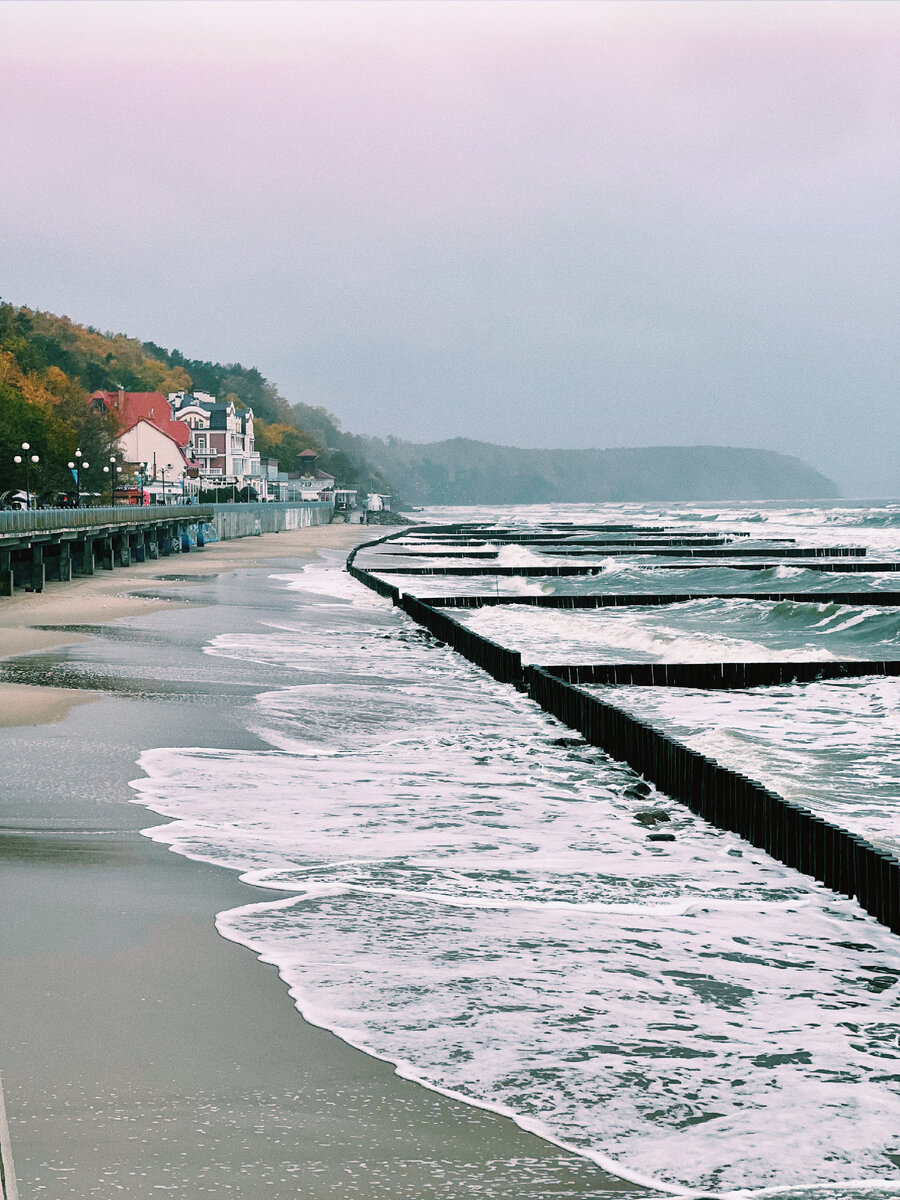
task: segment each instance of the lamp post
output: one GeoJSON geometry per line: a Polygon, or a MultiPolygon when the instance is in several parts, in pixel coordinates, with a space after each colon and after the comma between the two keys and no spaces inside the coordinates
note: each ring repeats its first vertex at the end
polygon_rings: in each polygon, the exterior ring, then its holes
{"type": "Polygon", "coordinates": [[[109,465],[104,465],[103,470],[104,474],[110,475],[110,494],[111,506],[115,506],[115,498],[117,487],[117,476],[121,473],[121,468],[117,465],[115,456],[110,456],[109,461],[109,465]]]}
{"type": "Polygon", "coordinates": [[[30,463],[38,464],[39,458],[38,454],[29,455],[28,452],[31,448],[29,443],[24,442],[20,445],[25,455],[14,455],[14,462],[18,465],[24,464],[25,468],[26,486],[26,508],[30,510],[31,506],[30,475],[30,463]]]}
{"type": "Polygon", "coordinates": [[[162,477],[163,491],[163,503],[164,505],[168,504],[166,488],[166,471],[172,472],[174,466],[169,462],[165,466],[160,468],[162,477]]]}
{"type": "Polygon", "coordinates": [[[82,470],[87,470],[89,467],[89,463],[83,459],[83,453],[80,448],[75,450],[74,461],[69,461],[67,465],[72,472],[76,483],[76,507],[80,507],[80,479],[82,470]]]}

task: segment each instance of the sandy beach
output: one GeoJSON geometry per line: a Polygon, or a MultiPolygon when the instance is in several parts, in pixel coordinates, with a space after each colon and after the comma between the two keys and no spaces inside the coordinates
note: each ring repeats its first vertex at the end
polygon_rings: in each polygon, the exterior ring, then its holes
{"type": "Polygon", "coordinates": [[[6,918],[0,927],[0,1062],[21,1200],[132,1196],[361,1198],[478,1197],[506,1198],[581,1197],[633,1191],[584,1161],[522,1131],[508,1120],[447,1099],[398,1078],[390,1068],[303,1021],[274,970],[215,932],[214,916],[225,909],[278,895],[241,884],[232,872],[183,859],[139,834],[162,818],[131,802],[138,755],[147,748],[177,745],[237,747],[258,745],[235,712],[262,688],[252,674],[201,655],[207,631],[252,618],[261,567],[288,565],[371,538],[372,530],[339,524],[237,541],[0,601],[0,745],[5,766],[0,792],[0,891],[6,918]]]}
{"type": "MultiPolygon", "coordinates": [[[[319,548],[348,548],[375,535],[371,529],[355,524],[332,524],[211,544],[202,551],[136,564],[109,572],[100,570],[93,576],[76,578],[69,584],[48,582],[43,593],[16,592],[13,597],[0,600],[0,659],[78,642],[91,635],[60,626],[90,626],[161,609],[177,601],[174,585],[214,572],[221,573],[253,567],[279,556],[301,560],[314,558],[319,548]],[[172,588],[172,599],[135,596],[135,586],[151,580],[156,589],[172,588]]],[[[86,702],[90,697],[64,694],[63,690],[44,687],[37,689],[0,682],[0,726],[37,724],[62,718],[72,704],[86,702]]]]}

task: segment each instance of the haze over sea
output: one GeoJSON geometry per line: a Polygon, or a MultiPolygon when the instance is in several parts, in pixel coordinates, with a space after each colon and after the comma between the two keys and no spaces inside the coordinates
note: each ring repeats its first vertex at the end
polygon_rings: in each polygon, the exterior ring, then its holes
{"type": "MultiPolygon", "coordinates": [[[[302,1015],[429,1087],[507,1113],[522,1125],[635,1181],[669,1193],[781,1192],[862,1197],[900,1192],[900,1080],[897,1019],[900,942],[857,907],[639,783],[632,772],[574,737],[511,687],[496,683],[343,572],[343,555],[329,551],[315,564],[268,576],[263,586],[296,598],[294,614],[213,637],[205,653],[295,673],[296,682],[256,697],[247,726],[270,750],[173,747],[144,752],[135,797],[169,820],[147,832],[181,854],[222,865],[290,897],[218,914],[219,930],[278,966],[302,1015]],[[647,839],[662,826],[672,841],[647,839]]],[[[618,699],[715,757],[894,851],[900,843],[900,679],[865,678],[731,693],[632,688],[618,699]]],[[[719,661],[738,658],[900,658],[900,609],[720,599],[611,612],[542,610],[507,605],[456,614],[532,661],[719,661]]],[[[900,501],[790,506],[609,505],[424,511],[421,522],[492,521],[506,526],[551,521],[663,524],[679,529],[740,530],[754,538],[796,538],[801,545],[864,544],[875,561],[900,553],[900,501]]],[[[628,558],[609,557],[599,578],[391,577],[420,596],[466,591],[873,591],[893,587],[891,574],[821,574],[787,564],[763,571],[690,565],[657,572],[628,558]]],[[[564,563],[539,549],[509,546],[498,551],[506,566],[564,563]]],[[[377,552],[362,552],[358,563],[377,570],[377,552]]]]}

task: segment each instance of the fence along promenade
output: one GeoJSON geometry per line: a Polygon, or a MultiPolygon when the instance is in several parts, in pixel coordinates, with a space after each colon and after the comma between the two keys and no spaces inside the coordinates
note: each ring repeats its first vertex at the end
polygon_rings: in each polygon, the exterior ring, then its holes
{"type": "Polygon", "coordinates": [[[31,510],[0,512],[0,596],[11,596],[17,586],[40,593],[48,580],[69,583],[74,575],[94,575],[98,564],[108,570],[202,547],[210,540],[224,540],[330,522],[334,505],[323,502],[298,502],[291,504],[178,505],[31,510]]]}
{"type": "MultiPolygon", "coordinates": [[[[867,913],[895,933],[900,933],[900,860],[888,852],[680,742],[616,705],[611,697],[593,695],[583,688],[596,683],[733,688],[742,688],[816,679],[871,675],[900,675],[900,661],[683,664],[594,664],[555,666],[522,665],[521,655],[470,630],[440,608],[434,600],[422,600],[401,591],[374,572],[354,566],[359,551],[424,530],[416,526],[356,547],[347,559],[347,569],[354,578],[389,599],[437,638],[499,680],[523,690],[542,708],[614,758],[625,763],[659,789],[717,827],[733,832],[786,865],[809,875],[833,891],[856,900],[867,913]]],[[[819,602],[829,602],[828,593],[813,593],[819,602]]]]}

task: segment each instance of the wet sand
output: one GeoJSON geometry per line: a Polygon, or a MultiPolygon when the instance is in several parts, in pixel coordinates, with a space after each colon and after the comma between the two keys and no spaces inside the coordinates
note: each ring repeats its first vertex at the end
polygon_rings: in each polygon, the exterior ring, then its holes
{"type": "Polygon", "coordinates": [[[446,1099],[397,1078],[391,1069],[302,1021],[275,971],[214,931],[214,913],[278,894],[245,886],[229,871],[184,860],[137,832],[163,820],[129,800],[139,752],[154,745],[258,746],[239,713],[254,692],[250,675],[201,655],[205,632],[253,617],[255,569],[268,558],[297,561],[326,546],[347,547],[372,534],[358,527],[330,526],[224,544],[201,554],[175,557],[0,602],[0,637],[15,639],[21,657],[2,665],[13,681],[0,684],[7,727],[0,731],[0,901],[0,1059],[21,1200],[150,1196],[391,1200],[480,1197],[501,1200],[599,1196],[630,1189],[584,1161],[523,1132],[507,1120],[446,1099]],[[23,708],[25,692],[35,695],[28,721],[10,721],[9,696],[23,708]],[[108,630],[95,628],[118,617],[129,618],[108,630]],[[64,676],[72,687],[44,686],[64,676]]]}
{"type": "MultiPolygon", "coordinates": [[[[334,524],[210,544],[201,551],[180,554],[107,572],[99,568],[95,575],[73,579],[70,584],[48,582],[43,593],[16,592],[12,598],[0,598],[0,659],[74,643],[90,636],[75,629],[48,629],[43,626],[88,626],[158,610],[178,601],[174,585],[207,575],[256,566],[279,556],[302,560],[314,558],[319,548],[349,548],[376,535],[366,527],[354,524],[334,524]],[[160,591],[169,586],[174,594],[170,599],[131,594],[143,582],[160,591]]],[[[28,695],[23,686],[12,688],[0,680],[0,727],[57,720],[65,713],[64,696],[50,694],[52,689],[41,688],[28,695]]]]}

